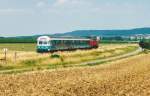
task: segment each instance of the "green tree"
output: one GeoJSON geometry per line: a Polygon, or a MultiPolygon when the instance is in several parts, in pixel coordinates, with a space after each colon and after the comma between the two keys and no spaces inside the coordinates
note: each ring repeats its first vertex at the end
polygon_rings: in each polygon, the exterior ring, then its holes
{"type": "Polygon", "coordinates": [[[141,40],[139,43],[140,47],[144,49],[150,49],[150,39],[148,40],[141,40]]]}

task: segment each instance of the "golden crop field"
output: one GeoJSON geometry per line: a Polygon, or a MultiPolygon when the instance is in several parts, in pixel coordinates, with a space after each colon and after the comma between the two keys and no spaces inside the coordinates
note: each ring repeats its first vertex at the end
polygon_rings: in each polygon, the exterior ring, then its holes
{"type": "MultiPolygon", "coordinates": [[[[94,60],[106,58],[118,55],[130,52],[131,51],[133,51],[137,49],[137,45],[135,44],[106,44],[102,45],[99,45],[101,46],[97,49],[87,50],[79,50],[73,51],[59,52],[53,53],[56,54],[57,54],[61,56],[60,58],[53,58],[50,56],[54,54],[49,53],[43,54],[36,53],[35,51],[25,51],[25,50],[20,51],[19,46],[20,45],[18,45],[11,46],[7,53],[7,61],[0,61],[0,70],[19,69],[25,68],[42,69],[43,67],[47,69],[48,69],[56,65],[62,65],[62,66],[70,64],[75,64],[92,60],[94,60]],[[15,46],[16,46],[16,51],[14,51],[15,46]],[[13,49],[10,48],[14,47],[13,48],[13,49]]],[[[0,49],[0,59],[5,57],[3,56],[5,56],[3,51],[4,50],[0,49]]],[[[28,45],[29,46],[34,46],[32,45],[28,45]]],[[[26,48],[26,50],[28,49],[26,48]]]]}
{"type": "Polygon", "coordinates": [[[12,74],[1,74],[0,77],[0,96],[149,96],[150,94],[150,54],[140,54],[140,55],[120,60],[105,64],[91,67],[86,67],[68,68],[55,70],[34,72],[29,72],[21,74],[14,75],[12,74]]]}

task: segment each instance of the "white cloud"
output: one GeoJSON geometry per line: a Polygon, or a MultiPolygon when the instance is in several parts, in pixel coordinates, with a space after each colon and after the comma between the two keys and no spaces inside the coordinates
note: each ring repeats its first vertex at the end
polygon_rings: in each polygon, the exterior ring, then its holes
{"type": "Polygon", "coordinates": [[[89,5],[89,1],[85,0],[55,0],[57,1],[53,4],[55,7],[69,5],[70,6],[83,5],[89,5]]]}
{"type": "Polygon", "coordinates": [[[72,14],[80,14],[81,13],[82,15],[83,12],[86,13],[90,11],[93,7],[96,8],[92,5],[95,5],[89,0],[55,0],[55,2],[51,5],[53,6],[49,6],[48,10],[49,11],[47,12],[52,14],[53,13],[65,16],[69,14],[71,15],[72,14]],[[63,11],[63,15],[62,13],[63,11]]]}
{"type": "Polygon", "coordinates": [[[42,1],[38,1],[40,2],[37,2],[36,6],[39,7],[43,7],[47,4],[46,3],[42,1]]]}
{"type": "Polygon", "coordinates": [[[56,3],[55,1],[54,6],[57,6],[67,3],[65,2],[69,2],[69,0],[56,0],[56,3]]]}
{"type": "Polygon", "coordinates": [[[15,9],[11,8],[7,8],[5,9],[0,9],[0,15],[9,15],[22,14],[32,14],[33,13],[32,10],[26,9],[15,9]]]}
{"type": "Polygon", "coordinates": [[[24,10],[20,9],[14,9],[9,8],[5,9],[0,9],[0,12],[3,13],[7,13],[10,12],[8,13],[13,12],[20,12],[24,10]]]}

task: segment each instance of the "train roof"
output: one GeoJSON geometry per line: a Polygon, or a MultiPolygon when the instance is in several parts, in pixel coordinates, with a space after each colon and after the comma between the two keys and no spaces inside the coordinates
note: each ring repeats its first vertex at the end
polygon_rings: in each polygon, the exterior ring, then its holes
{"type": "Polygon", "coordinates": [[[43,39],[44,40],[48,40],[46,41],[53,40],[80,40],[87,41],[92,40],[88,38],[74,37],[53,37],[45,36],[41,36],[37,39],[38,41],[43,39]]]}

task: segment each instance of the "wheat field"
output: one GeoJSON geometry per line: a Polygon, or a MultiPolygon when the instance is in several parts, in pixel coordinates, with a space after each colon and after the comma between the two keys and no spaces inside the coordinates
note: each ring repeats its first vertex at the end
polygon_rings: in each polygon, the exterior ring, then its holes
{"type": "Polygon", "coordinates": [[[15,75],[16,74],[1,74],[0,77],[0,96],[149,96],[150,94],[150,54],[140,54],[140,55],[120,60],[105,64],[91,67],[65,68],[60,69],[56,70],[43,71],[31,72],[24,73],[15,75]]]}

